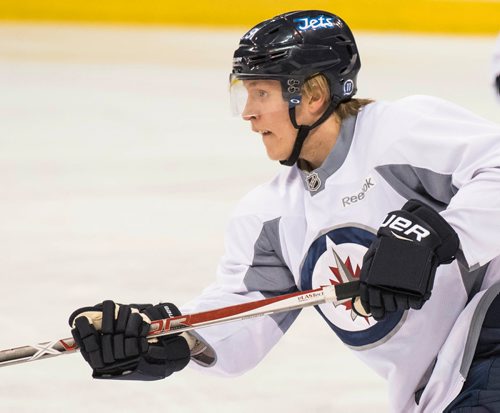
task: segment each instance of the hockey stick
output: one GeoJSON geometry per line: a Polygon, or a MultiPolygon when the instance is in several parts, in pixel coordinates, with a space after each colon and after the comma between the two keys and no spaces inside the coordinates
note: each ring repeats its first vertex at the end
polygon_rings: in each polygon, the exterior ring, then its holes
{"type": "MultiPolygon", "coordinates": [[[[297,292],[246,303],[221,308],[198,313],[184,315],[152,321],[148,337],[152,338],[179,333],[199,328],[222,324],[223,323],[289,311],[315,305],[331,302],[337,304],[355,297],[359,296],[359,281],[354,281],[341,284],[326,286],[315,289],[297,292]]],[[[72,337],[53,341],[19,347],[0,351],[0,367],[74,353],[78,348],[72,337]]],[[[96,328],[100,329],[99,323],[94,323],[96,328]]]]}

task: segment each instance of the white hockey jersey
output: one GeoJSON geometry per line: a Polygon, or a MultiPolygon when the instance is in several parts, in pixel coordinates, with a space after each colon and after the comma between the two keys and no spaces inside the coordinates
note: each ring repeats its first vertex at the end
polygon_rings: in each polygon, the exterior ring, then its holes
{"type": "MultiPolygon", "coordinates": [[[[393,313],[381,321],[358,316],[352,311],[350,303],[319,305],[317,309],[330,329],[371,368],[387,379],[391,406],[394,412],[441,412],[460,391],[471,362],[482,321],[489,304],[500,290],[500,134],[500,127],[450,103],[431,97],[413,96],[392,103],[378,102],[368,105],[355,117],[344,120],[335,146],[320,168],[307,173],[296,167],[286,168],[274,179],[250,192],[240,203],[231,219],[226,236],[226,250],[218,268],[217,281],[194,300],[182,307],[182,313],[192,313],[290,292],[358,279],[363,256],[388,212],[400,209],[409,198],[422,200],[437,209],[458,233],[461,244],[459,258],[452,263],[438,267],[431,298],[421,309],[393,313]]],[[[298,315],[297,311],[201,329],[198,334],[215,349],[216,360],[206,369],[224,375],[239,374],[255,366],[283,335],[298,315]]]]}

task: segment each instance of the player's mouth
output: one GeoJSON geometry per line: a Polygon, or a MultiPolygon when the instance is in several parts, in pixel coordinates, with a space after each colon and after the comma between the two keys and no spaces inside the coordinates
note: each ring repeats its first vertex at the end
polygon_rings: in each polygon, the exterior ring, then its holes
{"type": "Polygon", "coordinates": [[[268,137],[274,133],[268,129],[263,128],[259,128],[254,125],[252,125],[252,131],[261,135],[262,138],[268,137]]]}
{"type": "Polygon", "coordinates": [[[262,129],[264,130],[257,130],[258,133],[261,134],[262,137],[268,136],[268,135],[272,134],[272,132],[268,130],[262,129]]]}

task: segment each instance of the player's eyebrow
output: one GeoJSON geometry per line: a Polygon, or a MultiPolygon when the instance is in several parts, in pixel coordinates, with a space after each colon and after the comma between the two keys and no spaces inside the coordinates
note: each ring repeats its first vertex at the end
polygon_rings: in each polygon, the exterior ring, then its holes
{"type": "Polygon", "coordinates": [[[271,87],[272,83],[272,81],[265,79],[255,79],[253,80],[245,80],[245,86],[250,88],[253,87],[267,87],[267,88],[271,87]]]}

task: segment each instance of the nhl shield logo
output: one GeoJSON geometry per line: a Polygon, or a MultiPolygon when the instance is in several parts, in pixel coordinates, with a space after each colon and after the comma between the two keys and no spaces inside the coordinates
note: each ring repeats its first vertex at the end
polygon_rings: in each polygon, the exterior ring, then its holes
{"type": "Polygon", "coordinates": [[[308,189],[312,192],[316,192],[321,186],[321,180],[317,172],[313,172],[309,174],[308,174],[306,178],[307,186],[308,184],[308,189]]]}

